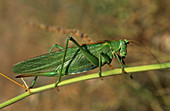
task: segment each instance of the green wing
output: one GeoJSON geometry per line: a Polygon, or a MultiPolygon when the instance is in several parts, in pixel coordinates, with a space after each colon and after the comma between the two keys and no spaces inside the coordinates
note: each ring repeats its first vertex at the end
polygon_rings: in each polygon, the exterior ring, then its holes
{"type": "MultiPolygon", "coordinates": [[[[56,74],[58,74],[60,70],[62,61],[63,60],[64,50],[61,50],[54,52],[47,54],[46,54],[29,59],[16,64],[13,67],[13,72],[19,74],[35,74],[42,73],[42,75],[49,72],[56,72],[56,74]]],[[[80,50],[77,47],[67,48],[66,59],[65,57],[64,67],[62,73],[63,75],[75,73],[78,73],[86,71],[91,70],[97,67],[98,66],[93,65],[90,61],[88,61],[80,50]]],[[[86,49],[91,53],[98,58],[100,52],[102,52],[106,54],[112,59],[112,55],[110,47],[106,45],[103,44],[105,43],[97,43],[99,44],[84,45],[85,46],[81,46],[86,49]]],[[[104,65],[105,63],[101,64],[104,65]]]]}

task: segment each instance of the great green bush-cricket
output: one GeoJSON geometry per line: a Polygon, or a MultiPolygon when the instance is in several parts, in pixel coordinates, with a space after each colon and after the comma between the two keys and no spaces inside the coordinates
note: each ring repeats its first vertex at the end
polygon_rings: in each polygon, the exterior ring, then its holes
{"type": "Polygon", "coordinates": [[[53,46],[49,52],[49,53],[32,58],[18,63],[13,66],[13,72],[20,75],[17,76],[17,78],[24,77],[35,76],[33,83],[32,82],[31,87],[33,86],[38,76],[43,76],[58,77],[58,81],[56,82],[55,87],[61,81],[61,77],[70,74],[75,74],[94,69],[98,67],[99,67],[99,77],[102,78],[102,74],[101,67],[106,64],[110,64],[113,58],[113,57],[117,59],[122,69],[122,72],[124,72],[125,63],[123,59],[127,56],[127,44],[130,42],[126,39],[122,39],[117,41],[105,41],[87,44],[79,45],[72,37],[68,37],[67,39],[65,48],[56,44],[56,45],[53,46]],[[68,47],[69,40],[75,44],[75,47],[68,47]],[[59,48],[60,50],[53,52],[52,51],[54,47],[59,48]]]}

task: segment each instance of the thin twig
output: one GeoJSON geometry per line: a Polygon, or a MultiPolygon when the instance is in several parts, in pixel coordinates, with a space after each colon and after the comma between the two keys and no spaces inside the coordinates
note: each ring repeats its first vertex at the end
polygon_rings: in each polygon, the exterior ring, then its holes
{"type": "MultiPolygon", "coordinates": [[[[54,83],[52,84],[51,84],[43,86],[36,88],[30,89],[30,91],[28,92],[26,92],[20,95],[15,97],[0,104],[0,109],[5,107],[27,97],[33,94],[37,93],[51,89],[55,88],[55,83],[54,83]]],[[[144,71],[157,70],[163,69],[170,68],[170,62],[166,63],[156,64],[151,65],[147,65],[131,67],[125,68],[125,70],[127,73],[131,73],[144,71]]],[[[73,83],[86,80],[90,79],[99,78],[99,77],[98,73],[93,73],[95,74],[83,75],[85,76],[76,77],[71,79],[65,80],[59,83],[58,86],[62,86],[64,85],[73,83]]],[[[102,75],[103,77],[108,76],[122,74],[122,72],[121,68],[117,68],[119,69],[115,69],[110,71],[102,72],[102,75]]]]}

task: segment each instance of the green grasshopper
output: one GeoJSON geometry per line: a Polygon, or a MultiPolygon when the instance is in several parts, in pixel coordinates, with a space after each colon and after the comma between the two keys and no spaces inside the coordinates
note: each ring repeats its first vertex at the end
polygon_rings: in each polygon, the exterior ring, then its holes
{"type": "Polygon", "coordinates": [[[99,76],[102,80],[101,67],[106,64],[110,65],[111,61],[112,61],[113,57],[117,59],[122,69],[122,72],[125,72],[123,67],[126,67],[124,60],[124,59],[127,55],[127,44],[129,44],[129,41],[125,39],[122,39],[118,41],[105,41],[87,44],[79,45],[72,37],[68,37],[67,39],[65,48],[59,45],[55,44],[51,49],[48,54],[46,54],[29,59],[21,62],[14,65],[12,69],[14,73],[20,74],[22,74],[17,76],[17,78],[35,76],[35,77],[31,85],[32,88],[38,76],[43,76],[58,77],[58,80],[55,85],[57,88],[57,84],[62,81],[61,80],[61,76],[62,77],[69,74],[75,74],[91,70],[96,68],[99,67],[99,76]],[[75,44],[75,47],[68,47],[69,40],[75,44]],[[53,52],[52,51],[55,47],[60,49],[60,50],[53,52]]]}

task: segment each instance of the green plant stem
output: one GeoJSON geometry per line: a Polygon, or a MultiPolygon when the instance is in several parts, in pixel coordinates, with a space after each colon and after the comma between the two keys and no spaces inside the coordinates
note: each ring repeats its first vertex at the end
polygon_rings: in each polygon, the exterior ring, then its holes
{"type": "MultiPolygon", "coordinates": [[[[30,89],[30,91],[28,91],[20,95],[15,97],[0,104],[0,109],[5,107],[18,101],[22,99],[26,98],[26,97],[31,95],[37,93],[47,90],[54,88],[55,88],[55,83],[51,84],[43,86],[36,88],[30,89]]],[[[156,64],[151,65],[147,65],[131,67],[125,68],[125,70],[127,73],[131,73],[145,71],[155,70],[162,69],[170,68],[170,62],[166,63],[156,64]]],[[[90,74],[78,77],[73,78],[71,79],[65,80],[59,83],[58,86],[62,86],[67,84],[71,84],[72,83],[81,81],[90,79],[99,78],[99,77],[98,73],[93,73],[95,74],[90,74]]],[[[115,69],[110,71],[102,72],[102,76],[105,77],[103,76],[108,76],[122,74],[122,72],[121,68],[117,68],[119,69],[115,69]]]]}

